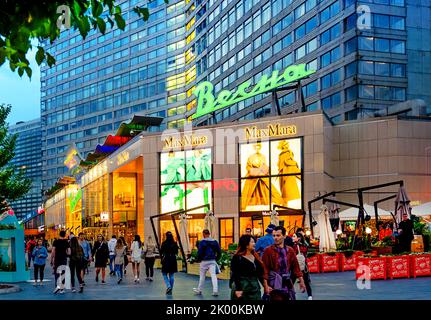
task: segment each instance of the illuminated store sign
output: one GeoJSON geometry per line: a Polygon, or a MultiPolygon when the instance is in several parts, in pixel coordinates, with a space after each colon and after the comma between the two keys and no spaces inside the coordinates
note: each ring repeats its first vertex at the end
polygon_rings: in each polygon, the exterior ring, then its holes
{"type": "Polygon", "coordinates": [[[81,157],[79,153],[75,144],[72,144],[68,149],[66,157],[64,161],[64,165],[70,170],[78,166],[81,160],[81,157]]]}
{"type": "Polygon", "coordinates": [[[70,210],[73,212],[75,209],[79,201],[82,197],[82,191],[83,190],[79,189],[76,191],[69,191],[68,200],[69,198],[70,210]]]}
{"type": "Polygon", "coordinates": [[[171,137],[173,136],[164,139],[164,144],[163,148],[165,149],[169,148],[188,147],[188,146],[193,147],[204,145],[208,143],[208,138],[209,137],[205,136],[185,135],[180,138],[175,137],[171,137]]]}
{"type": "Polygon", "coordinates": [[[272,137],[285,136],[294,135],[297,133],[297,129],[295,125],[287,126],[281,126],[280,124],[276,124],[274,125],[270,124],[266,129],[259,129],[255,126],[251,127],[246,127],[245,129],[246,139],[252,139],[266,137],[272,137]]]}
{"type": "Polygon", "coordinates": [[[101,213],[100,214],[100,221],[103,222],[109,222],[109,213],[107,212],[103,212],[101,213]]]}
{"type": "Polygon", "coordinates": [[[194,119],[213,112],[254,96],[267,92],[278,87],[281,87],[306,77],[315,72],[314,70],[306,70],[306,65],[303,64],[288,66],[280,76],[278,70],[273,71],[271,76],[263,75],[255,86],[251,89],[251,82],[247,81],[241,84],[235,92],[228,90],[223,90],[218,94],[217,98],[214,97],[213,93],[214,85],[210,82],[206,81],[199,84],[194,91],[194,93],[197,98],[197,106],[196,113],[191,117],[194,119]]]}
{"type": "Polygon", "coordinates": [[[117,165],[120,166],[129,160],[130,156],[129,152],[125,151],[121,152],[117,157],[117,165]]]}

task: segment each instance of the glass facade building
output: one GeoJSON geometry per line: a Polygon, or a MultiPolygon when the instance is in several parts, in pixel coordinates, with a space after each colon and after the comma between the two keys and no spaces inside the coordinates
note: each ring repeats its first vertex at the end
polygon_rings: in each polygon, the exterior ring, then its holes
{"type": "Polygon", "coordinates": [[[11,162],[18,168],[23,168],[26,172],[26,176],[32,180],[32,186],[26,197],[11,203],[11,205],[19,221],[22,220],[33,215],[42,203],[42,195],[41,191],[42,183],[42,143],[41,124],[39,119],[26,122],[19,122],[15,125],[10,126],[10,134],[18,134],[15,151],[15,156],[11,162]]]}
{"type": "MultiPolygon", "coordinates": [[[[270,75],[273,70],[282,70],[292,64],[306,63],[309,69],[317,70],[307,79],[302,81],[306,110],[323,109],[334,123],[361,118],[390,105],[410,99],[422,99],[431,104],[431,95],[424,87],[431,79],[430,39],[429,2],[413,0],[216,0],[191,0],[171,1],[166,5],[163,0],[145,1],[120,1],[127,24],[125,31],[114,29],[103,35],[92,31],[84,42],[76,30],[63,31],[57,43],[45,46],[57,59],[56,67],[42,67],[41,104],[43,143],[43,172],[45,189],[53,185],[58,177],[67,173],[67,169],[63,164],[65,152],[74,141],[84,157],[89,152],[135,113],[165,117],[163,124],[157,130],[180,127],[189,122],[196,105],[193,89],[202,81],[212,81],[216,94],[223,89],[233,89],[245,81],[257,82],[262,75],[270,75]],[[135,5],[147,5],[150,9],[150,20],[144,23],[132,10],[135,5]]],[[[270,94],[260,94],[219,111],[211,118],[202,117],[193,122],[197,125],[210,124],[216,122],[259,118],[272,113],[270,94]]],[[[282,114],[298,111],[297,92],[278,93],[282,114]]]]}

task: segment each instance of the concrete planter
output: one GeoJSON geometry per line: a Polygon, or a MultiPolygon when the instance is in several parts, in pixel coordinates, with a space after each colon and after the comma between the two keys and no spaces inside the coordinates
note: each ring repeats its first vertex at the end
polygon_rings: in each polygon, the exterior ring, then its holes
{"type": "MultiPolygon", "coordinates": [[[[200,275],[200,263],[194,263],[192,264],[188,263],[187,266],[187,273],[193,275],[200,275]]],[[[225,269],[221,270],[221,273],[217,275],[217,278],[221,280],[226,280],[230,279],[230,269],[229,267],[225,267],[225,269]]],[[[210,277],[209,273],[207,271],[206,277],[210,277]]]]}

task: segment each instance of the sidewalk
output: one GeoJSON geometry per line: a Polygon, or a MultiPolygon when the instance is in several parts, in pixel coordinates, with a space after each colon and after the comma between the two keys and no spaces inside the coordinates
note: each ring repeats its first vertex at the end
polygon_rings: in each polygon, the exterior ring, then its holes
{"type": "MultiPolygon", "coordinates": [[[[95,283],[95,274],[94,267],[90,267],[90,273],[85,276],[86,285],[83,293],[73,293],[67,289],[65,294],[53,294],[54,286],[54,278],[51,267],[47,264],[45,275],[47,280],[42,287],[35,287],[29,282],[17,284],[21,287],[22,292],[1,295],[0,300],[230,300],[229,280],[219,280],[219,296],[213,298],[210,278],[207,278],[202,296],[194,296],[192,289],[198,285],[198,276],[190,275],[180,272],[175,274],[175,283],[173,293],[170,297],[165,295],[166,290],[160,270],[155,270],[154,282],[145,281],[144,264],[141,264],[141,283],[134,285],[131,264],[127,269],[127,274],[119,286],[116,282],[117,278],[109,275],[109,268],[107,268],[106,285],[101,284],[101,275],[99,275],[99,282],[95,283]]],[[[313,300],[431,300],[431,277],[411,279],[385,280],[371,281],[371,290],[358,290],[353,272],[341,272],[337,273],[311,274],[313,296],[313,300]]],[[[297,300],[307,300],[306,293],[297,293],[297,300]]]]}

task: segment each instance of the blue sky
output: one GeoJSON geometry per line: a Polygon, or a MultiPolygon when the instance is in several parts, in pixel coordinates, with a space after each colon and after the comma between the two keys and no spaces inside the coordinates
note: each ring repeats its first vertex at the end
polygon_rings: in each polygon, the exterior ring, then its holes
{"type": "Polygon", "coordinates": [[[17,72],[13,72],[10,70],[8,61],[0,67],[0,103],[12,104],[12,110],[7,120],[10,125],[14,124],[19,121],[28,121],[40,117],[40,69],[35,60],[35,56],[36,50],[34,49],[26,55],[30,62],[30,66],[33,72],[31,80],[27,76],[25,72],[21,79],[17,72]]]}

